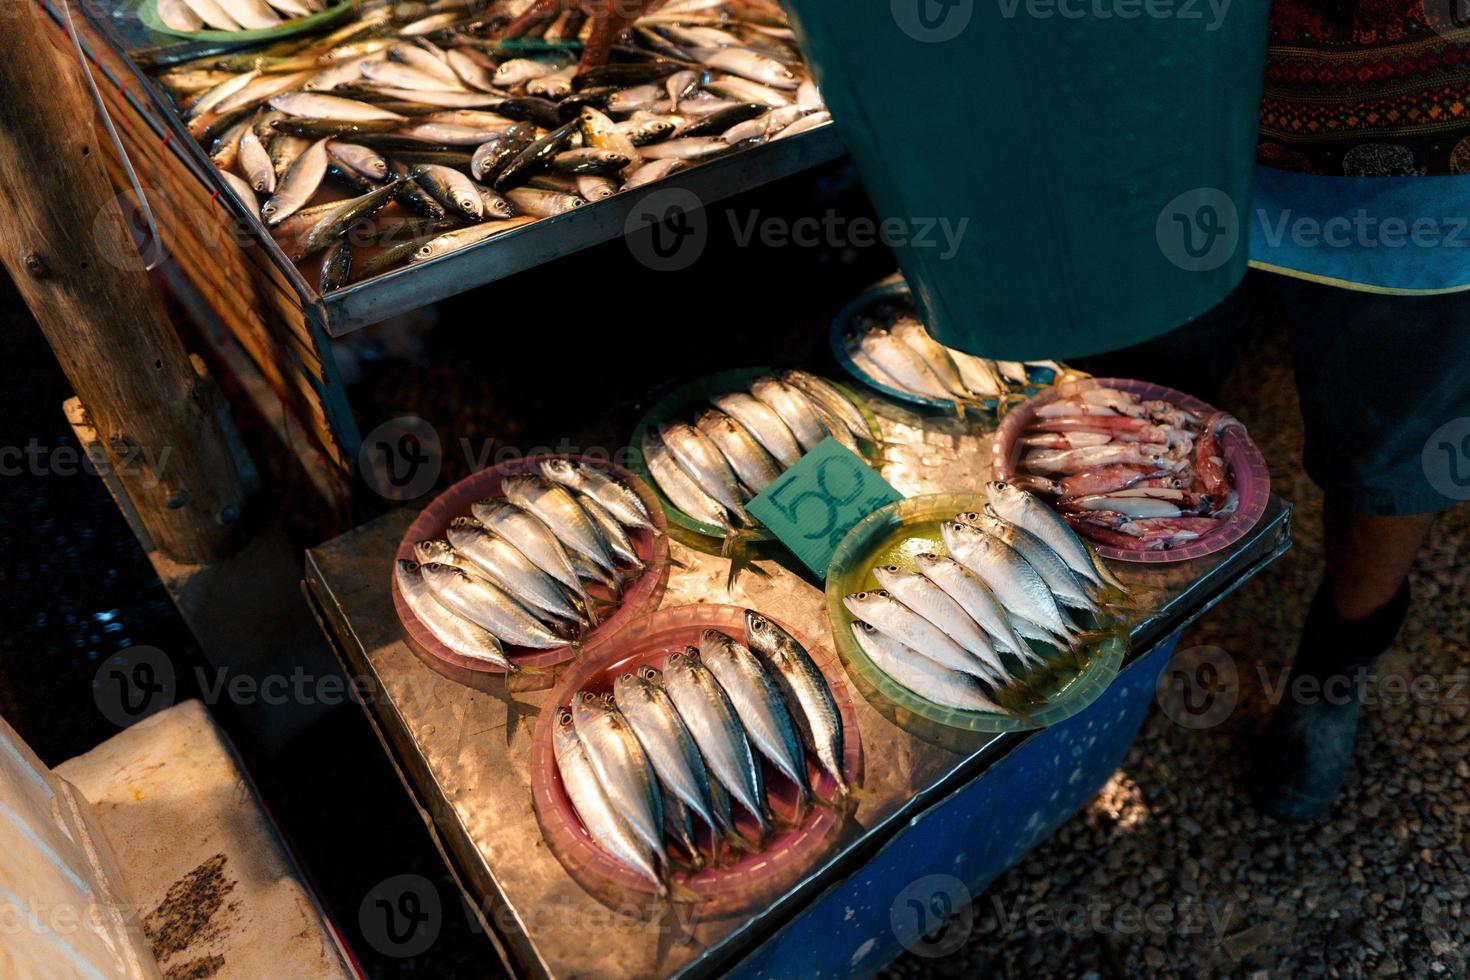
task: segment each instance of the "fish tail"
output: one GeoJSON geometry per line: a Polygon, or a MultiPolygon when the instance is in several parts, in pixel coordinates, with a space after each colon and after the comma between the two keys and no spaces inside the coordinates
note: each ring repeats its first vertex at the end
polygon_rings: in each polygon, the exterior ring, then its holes
{"type": "Polygon", "coordinates": [[[699,896],[694,892],[676,881],[670,880],[665,883],[666,895],[675,903],[692,904],[699,901],[699,896]]]}

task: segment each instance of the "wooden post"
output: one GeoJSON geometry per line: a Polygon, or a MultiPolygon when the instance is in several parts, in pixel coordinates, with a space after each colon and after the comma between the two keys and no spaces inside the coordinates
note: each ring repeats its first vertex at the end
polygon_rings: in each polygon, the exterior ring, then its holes
{"type": "Polygon", "coordinates": [[[228,553],[241,543],[244,494],[228,445],[214,414],[207,380],[198,377],[141,261],[134,258],[132,238],[102,161],[113,151],[75,62],[52,45],[53,30],[29,4],[30,17],[15,16],[0,36],[0,172],[10,176],[0,183],[0,257],[46,336],[97,433],[111,469],[156,548],[175,561],[198,564],[228,553]]]}

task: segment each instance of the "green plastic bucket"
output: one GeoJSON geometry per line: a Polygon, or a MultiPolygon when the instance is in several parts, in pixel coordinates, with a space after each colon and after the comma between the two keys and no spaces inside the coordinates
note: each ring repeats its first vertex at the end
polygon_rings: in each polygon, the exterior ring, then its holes
{"type": "Polygon", "coordinates": [[[941,343],[979,355],[1014,360],[1075,357],[1138,343],[1187,322],[1223,299],[1244,275],[1247,259],[1246,219],[1265,56],[1268,3],[1237,0],[871,0],[861,3],[788,0],[816,76],[931,332],[941,343]]]}

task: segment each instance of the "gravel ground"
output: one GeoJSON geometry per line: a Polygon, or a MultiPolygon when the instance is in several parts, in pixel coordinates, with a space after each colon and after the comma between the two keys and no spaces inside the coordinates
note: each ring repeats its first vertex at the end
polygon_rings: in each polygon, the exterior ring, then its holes
{"type": "Polygon", "coordinates": [[[1248,423],[1271,468],[1275,488],[1296,505],[1295,548],[1186,633],[1179,649],[1211,645],[1228,652],[1239,670],[1239,702],[1226,721],[1209,730],[1186,730],[1155,709],[1122,766],[1095,801],[975,900],[972,935],[963,949],[943,960],[903,957],[890,969],[890,976],[1383,976],[1466,976],[1470,949],[1470,854],[1470,764],[1467,760],[1470,606],[1464,599],[1470,508],[1444,514],[1415,568],[1410,619],[1391,652],[1380,661],[1376,695],[1364,710],[1354,770],[1338,806],[1320,823],[1292,829],[1256,812],[1246,798],[1245,746],[1270,717],[1270,691],[1281,679],[1319,576],[1321,495],[1301,471],[1301,423],[1287,355],[1281,339],[1270,335],[1250,348],[1221,400],[1248,423]],[[1154,927],[1134,927],[1131,908],[1153,915],[1154,927]]]}

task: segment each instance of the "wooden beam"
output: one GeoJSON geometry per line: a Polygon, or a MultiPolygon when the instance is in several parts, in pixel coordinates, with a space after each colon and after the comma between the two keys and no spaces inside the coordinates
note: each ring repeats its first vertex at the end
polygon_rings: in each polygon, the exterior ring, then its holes
{"type": "Polygon", "coordinates": [[[177,562],[200,563],[230,552],[242,542],[244,495],[229,447],[212,410],[213,397],[195,371],[137,253],[123,213],[127,206],[106,177],[104,158],[114,152],[81,77],[78,62],[53,48],[35,7],[24,5],[25,15],[13,17],[0,40],[0,173],[12,175],[0,184],[0,257],[51,345],[100,439],[110,468],[156,548],[177,562]]]}

